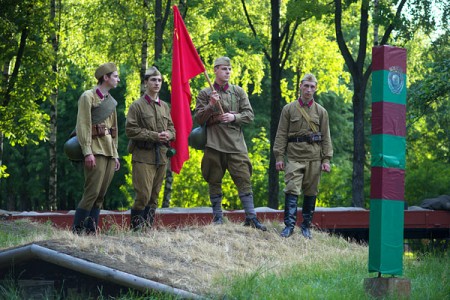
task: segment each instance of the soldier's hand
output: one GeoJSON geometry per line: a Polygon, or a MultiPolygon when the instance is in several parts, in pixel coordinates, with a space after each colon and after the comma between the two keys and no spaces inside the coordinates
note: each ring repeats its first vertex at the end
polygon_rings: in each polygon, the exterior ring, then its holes
{"type": "Polygon", "coordinates": [[[279,171],[283,171],[285,167],[285,166],[283,161],[278,161],[280,162],[276,162],[276,170],[279,171]]]}
{"type": "Polygon", "coordinates": [[[216,92],[218,91],[213,91],[210,96],[210,104],[213,105],[214,105],[219,101],[220,97],[218,93],[216,92]]]}
{"type": "Polygon", "coordinates": [[[235,121],[236,118],[234,114],[230,113],[225,113],[221,115],[221,122],[226,123],[230,123],[234,121],[235,121]]]}
{"type": "Polygon", "coordinates": [[[88,169],[92,169],[96,167],[96,160],[94,155],[92,154],[88,154],[90,155],[85,156],[84,161],[85,165],[88,169]]]}
{"type": "Polygon", "coordinates": [[[169,141],[170,137],[169,133],[166,131],[164,131],[158,134],[159,140],[160,142],[164,143],[169,141]]]}
{"type": "Polygon", "coordinates": [[[115,171],[118,171],[120,168],[120,163],[119,159],[115,158],[115,171]]]}
{"type": "Polygon", "coordinates": [[[326,163],[323,163],[321,166],[321,170],[328,173],[330,172],[331,168],[330,164],[326,163]]]}

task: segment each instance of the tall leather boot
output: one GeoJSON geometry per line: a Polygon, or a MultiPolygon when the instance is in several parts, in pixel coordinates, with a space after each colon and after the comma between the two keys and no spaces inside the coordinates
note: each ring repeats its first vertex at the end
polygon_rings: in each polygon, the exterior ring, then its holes
{"type": "Polygon", "coordinates": [[[143,212],[145,211],[141,210],[137,210],[131,209],[130,214],[130,229],[133,231],[137,231],[141,229],[144,225],[145,220],[144,219],[143,212]]]}
{"type": "Polygon", "coordinates": [[[222,201],[222,194],[218,194],[214,195],[210,195],[210,200],[212,208],[213,216],[213,223],[217,225],[219,225],[223,224],[223,220],[222,201]]]}
{"type": "Polygon", "coordinates": [[[96,234],[98,229],[99,218],[100,210],[99,208],[92,208],[89,214],[89,216],[86,223],[86,233],[89,234],[96,234]]]}
{"type": "Polygon", "coordinates": [[[300,226],[301,230],[303,236],[309,239],[313,239],[312,238],[311,230],[310,230],[314,212],[315,208],[316,198],[316,196],[306,196],[305,194],[302,209],[303,222],[300,226]]]}
{"type": "Polygon", "coordinates": [[[156,211],[155,209],[150,207],[151,206],[146,206],[144,210],[143,214],[145,221],[145,226],[149,228],[153,227],[155,215],[156,211]]]}
{"type": "Polygon", "coordinates": [[[297,215],[297,203],[298,197],[297,195],[289,194],[285,194],[285,199],[284,220],[285,227],[284,230],[280,233],[281,237],[285,237],[285,238],[289,237],[293,234],[296,223],[297,215]]]}
{"type": "Polygon", "coordinates": [[[87,220],[86,220],[89,216],[90,212],[87,210],[79,208],[77,208],[75,212],[74,219],[72,227],[72,232],[79,235],[83,234],[86,230],[87,220]]]}
{"type": "Polygon", "coordinates": [[[252,193],[248,193],[246,194],[239,194],[239,196],[245,211],[246,217],[244,224],[244,226],[250,226],[257,229],[264,231],[268,231],[267,230],[266,226],[261,223],[257,218],[256,216],[256,212],[254,208],[254,204],[253,195],[252,193]]]}

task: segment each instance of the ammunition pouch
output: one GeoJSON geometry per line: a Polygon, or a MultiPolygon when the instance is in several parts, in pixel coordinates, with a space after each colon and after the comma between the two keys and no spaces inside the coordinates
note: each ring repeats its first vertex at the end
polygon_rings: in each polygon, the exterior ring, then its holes
{"type": "Polygon", "coordinates": [[[322,134],[319,132],[314,132],[316,133],[311,133],[309,136],[309,141],[308,141],[310,144],[315,143],[320,143],[322,140],[322,134]]]}
{"type": "Polygon", "coordinates": [[[94,138],[98,137],[102,137],[106,135],[107,129],[105,125],[103,124],[94,124],[96,125],[92,125],[92,137],[94,138]]]}
{"type": "Polygon", "coordinates": [[[96,125],[92,125],[92,138],[102,137],[106,135],[111,135],[112,138],[115,138],[117,135],[117,131],[116,127],[107,128],[105,124],[94,124],[96,125]]]}
{"type": "Polygon", "coordinates": [[[176,153],[176,149],[173,148],[169,146],[166,152],[166,156],[169,158],[173,157],[176,153]]]}

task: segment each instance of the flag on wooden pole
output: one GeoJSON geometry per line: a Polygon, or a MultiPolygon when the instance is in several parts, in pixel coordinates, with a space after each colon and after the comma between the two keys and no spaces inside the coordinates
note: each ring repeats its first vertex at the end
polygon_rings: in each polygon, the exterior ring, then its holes
{"type": "Polygon", "coordinates": [[[192,120],[190,108],[191,98],[189,80],[199,74],[206,70],[189,35],[177,6],[173,6],[174,16],[174,27],[172,55],[171,103],[171,115],[176,132],[176,140],[171,144],[176,150],[176,155],[171,158],[171,167],[172,171],[179,173],[185,161],[189,159],[188,140],[188,136],[192,129],[192,120]]]}

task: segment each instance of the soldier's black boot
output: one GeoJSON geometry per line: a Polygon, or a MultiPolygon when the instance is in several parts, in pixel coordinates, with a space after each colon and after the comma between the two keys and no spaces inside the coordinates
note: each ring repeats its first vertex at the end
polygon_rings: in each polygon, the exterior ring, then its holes
{"type": "Polygon", "coordinates": [[[72,227],[72,232],[79,235],[85,233],[86,230],[87,220],[86,220],[89,216],[89,211],[84,209],[78,208],[77,208],[75,212],[74,219],[72,227]]]}
{"type": "Polygon", "coordinates": [[[303,222],[300,226],[302,234],[305,238],[312,239],[312,235],[310,230],[314,212],[315,208],[316,198],[316,196],[306,196],[305,194],[302,209],[303,222]]]}
{"type": "Polygon", "coordinates": [[[141,210],[137,210],[131,209],[130,214],[130,229],[133,231],[137,231],[141,229],[144,225],[145,220],[144,219],[143,212],[145,211],[141,210]]]}
{"type": "Polygon", "coordinates": [[[210,195],[210,199],[213,213],[213,224],[219,225],[223,224],[223,220],[222,203],[222,194],[218,194],[214,195],[210,195]]]}
{"type": "Polygon", "coordinates": [[[153,226],[155,217],[156,210],[154,208],[150,208],[150,206],[146,206],[143,213],[145,220],[145,226],[149,228],[150,228],[153,226]]]}
{"type": "Polygon", "coordinates": [[[86,223],[86,233],[89,234],[96,234],[98,229],[99,220],[100,210],[99,208],[92,208],[89,214],[89,216],[86,223]]]}
{"type": "Polygon", "coordinates": [[[267,231],[267,230],[266,226],[261,223],[257,218],[256,215],[247,215],[244,224],[244,226],[250,226],[252,227],[263,231],[267,231]]]}
{"type": "Polygon", "coordinates": [[[256,212],[254,208],[254,204],[253,195],[252,193],[241,193],[243,194],[239,194],[240,199],[243,205],[246,216],[245,223],[244,221],[244,226],[250,226],[257,229],[264,231],[268,231],[267,230],[266,226],[261,223],[257,218],[256,216],[256,212]]]}
{"type": "Polygon", "coordinates": [[[289,237],[293,234],[296,222],[297,216],[297,203],[298,197],[297,195],[289,194],[285,194],[285,199],[284,220],[285,227],[284,230],[280,233],[281,237],[285,237],[285,238],[289,237]]]}

